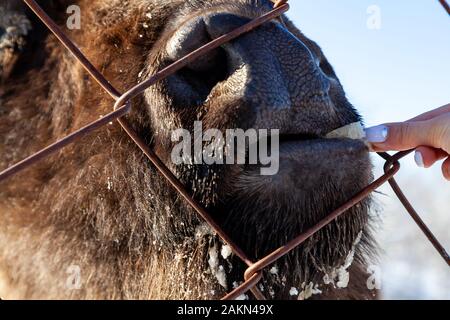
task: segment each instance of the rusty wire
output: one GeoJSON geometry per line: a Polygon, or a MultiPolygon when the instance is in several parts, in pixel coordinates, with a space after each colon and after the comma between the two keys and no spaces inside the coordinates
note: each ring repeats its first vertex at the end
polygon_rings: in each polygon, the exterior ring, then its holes
{"type": "MultiPolygon", "coordinates": [[[[34,0],[23,0],[38,17],[58,39],[75,57],[87,71],[114,100],[114,111],[96,121],[91,123],[18,163],[0,172],[0,183],[17,173],[29,167],[92,132],[99,129],[112,121],[116,119],[123,129],[156,168],[205,221],[210,225],[221,239],[230,246],[234,254],[242,260],[248,267],[244,275],[244,283],[227,295],[222,299],[234,299],[250,290],[256,298],[262,300],[266,298],[257,287],[263,276],[263,271],[279,259],[283,257],[306,241],[320,230],[366,198],[374,191],[387,182],[389,183],[399,199],[413,219],[445,261],[450,267],[450,260],[449,255],[420,217],[401,190],[394,177],[400,170],[400,160],[412,152],[412,150],[398,153],[392,156],[386,153],[378,154],[387,161],[384,168],[385,174],[355,195],[355,196],[315,225],[297,237],[258,261],[252,261],[241,248],[234,243],[231,239],[214,220],[201,204],[194,200],[191,194],[179,180],[147,145],[132,128],[124,117],[132,108],[131,100],[159,81],[171,75],[206,53],[280,16],[289,10],[288,0],[271,0],[274,4],[273,10],[226,34],[208,43],[158,72],[147,80],[133,87],[123,94],[114,88],[111,84],[64,33],[61,29],[34,0]]],[[[448,11],[448,4],[444,1],[440,1],[448,11]]]]}
{"type": "Polygon", "coordinates": [[[450,16],[450,6],[447,1],[448,0],[439,0],[439,1],[444,8],[450,16]]]}

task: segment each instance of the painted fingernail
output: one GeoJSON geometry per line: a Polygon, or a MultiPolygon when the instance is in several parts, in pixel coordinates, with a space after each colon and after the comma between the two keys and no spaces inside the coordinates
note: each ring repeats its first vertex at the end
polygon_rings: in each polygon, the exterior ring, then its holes
{"type": "Polygon", "coordinates": [[[418,167],[423,168],[425,167],[423,156],[421,152],[417,151],[416,150],[414,158],[416,163],[418,167]]]}
{"type": "Polygon", "coordinates": [[[382,143],[386,141],[388,136],[389,130],[387,126],[381,125],[379,126],[374,127],[365,129],[367,140],[372,143],[382,143]]]}

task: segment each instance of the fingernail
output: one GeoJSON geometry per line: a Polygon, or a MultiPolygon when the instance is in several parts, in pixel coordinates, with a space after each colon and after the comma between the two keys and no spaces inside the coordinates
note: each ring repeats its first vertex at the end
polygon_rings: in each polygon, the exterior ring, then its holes
{"type": "Polygon", "coordinates": [[[389,130],[387,126],[382,125],[374,127],[370,128],[369,128],[365,130],[367,140],[372,143],[382,143],[386,141],[387,139],[389,130]]]}
{"type": "Polygon", "coordinates": [[[423,168],[425,167],[423,156],[421,152],[417,151],[416,150],[414,158],[416,163],[418,167],[423,168]]]}

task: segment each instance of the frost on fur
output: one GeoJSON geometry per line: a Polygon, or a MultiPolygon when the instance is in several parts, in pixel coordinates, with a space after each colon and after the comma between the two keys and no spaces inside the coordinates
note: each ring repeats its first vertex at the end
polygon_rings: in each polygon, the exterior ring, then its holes
{"type": "Polygon", "coordinates": [[[357,237],[352,247],[352,248],[348,254],[344,263],[341,267],[333,269],[327,272],[323,278],[323,282],[327,285],[332,285],[338,288],[347,288],[350,280],[350,275],[348,271],[353,262],[356,248],[361,240],[362,236],[362,232],[360,232],[357,237]]]}
{"type": "Polygon", "coordinates": [[[230,246],[228,245],[223,245],[221,250],[221,254],[224,260],[228,259],[232,254],[232,250],[230,246]]]}
{"type": "Polygon", "coordinates": [[[299,293],[297,289],[298,288],[292,287],[289,292],[290,295],[293,296],[298,296],[299,293]]]}
{"type": "Polygon", "coordinates": [[[226,273],[224,267],[221,265],[219,265],[219,253],[217,244],[214,245],[214,246],[209,249],[209,258],[208,262],[212,275],[216,278],[218,282],[222,287],[226,289],[228,288],[227,283],[226,273]]]}
{"type": "Polygon", "coordinates": [[[308,299],[314,295],[320,294],[323,292],[319,289],[319,285],[311,282],[307,285],[304,282],[301,287],[302,287],[303,290],[302,291],[298,296],[298,300],[304,300],[308,299]]]}
{"type": "Polygon", "coordinates": [[[274,266],[269,270],[270,274],[274,275],[278,275],[279,270],[277,266],[276,265],[274,266]]]}
{"type": "Polygon", "coordinates": [[[18,58],[17,52],[23,50],[26,44],[26,37],[29,33],[31,29],[31,24],[27,17],[24,14],[7,10],[2,3],[0,5],[0,31],[4,31],[0,35],[0,79],[8,76],[18,58]]]}

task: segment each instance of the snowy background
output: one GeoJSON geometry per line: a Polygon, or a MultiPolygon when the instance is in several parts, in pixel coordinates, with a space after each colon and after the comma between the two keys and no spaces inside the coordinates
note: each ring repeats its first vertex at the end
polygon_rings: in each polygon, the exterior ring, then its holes
{"type": "MultiPolygon", "coordinates": [[[[351,101],[363,115],[368,126],[386,122],[406,120],[431,109],[450,103],[450,18],[437,0],[384,0],[380,1],[350,0],[333,1],[329,0],[291,0],[291,10],[289,16],[307,36],[318,42],[335,68],[351,101]]],[[[442,259],[425,238],[388,187],[383,187],[377,199],[381,221],[377,235],[382,251],[380,259],[383,297],[387,299],[450,299],[450,270],[442,259]]],[[[450,210],[449,206],[450,186],[442,177],[439,165],[430,170],[418,169],[413,160],[411,156],[402,161],[403,167],[398,177],[398,181],[427,224],[450,251],[450,210]]],[[[382,174],[382,162],[374,156],[377,176],[382,174]]]]}

